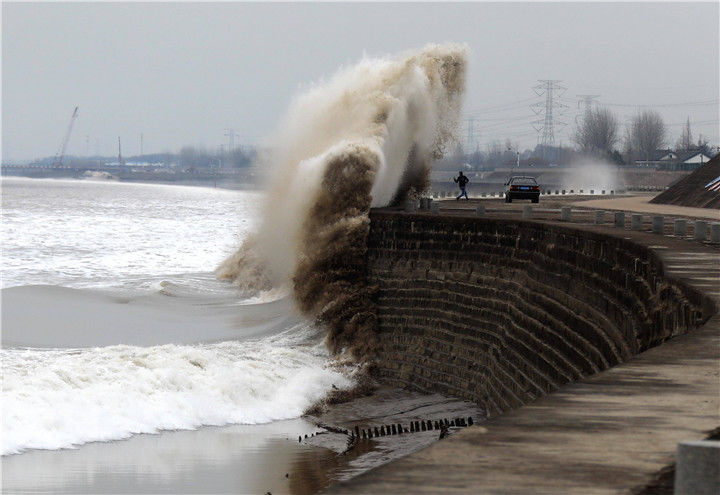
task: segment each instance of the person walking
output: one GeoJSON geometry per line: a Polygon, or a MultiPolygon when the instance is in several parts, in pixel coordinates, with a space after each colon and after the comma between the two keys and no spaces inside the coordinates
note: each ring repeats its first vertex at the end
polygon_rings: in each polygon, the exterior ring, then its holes
{"type": "Polygon", "coordinates": [[[455,183],[459,185],[461,192],[456,198],[457,201],[463,196],[465,196],[466,200],[469,200],[466,190],[466,186],[469,181],[469,179],[464,175],[462,171],[459,171],[459,176],[453,179],[455,183]]]}

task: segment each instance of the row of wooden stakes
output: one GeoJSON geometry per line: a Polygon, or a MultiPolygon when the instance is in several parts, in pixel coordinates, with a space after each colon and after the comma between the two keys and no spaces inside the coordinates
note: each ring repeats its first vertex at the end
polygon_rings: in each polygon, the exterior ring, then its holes
{"type": "MultiPolygon", "coordinates": [[[[353,441],[361,439],[370,439],[376,437],[411,433],[415,433],[423,431],[446,430],[450,427],[464,427],[473,425],[473,420],[471,416],[467,418],[455,418],[451,420],[446,419],[436,420],[419,420],[410,422],[409,427],[405,427],[401,424],[384,425],[362,429],[356,425],[354,429],[348,430],[332,429],[337,433],[344,433],[353,441]]],[[[302,442],[302,436],[298,436],[298,441],[302,442]]],[[[309,436],[305,434],[305,440],[309,436]]]]}

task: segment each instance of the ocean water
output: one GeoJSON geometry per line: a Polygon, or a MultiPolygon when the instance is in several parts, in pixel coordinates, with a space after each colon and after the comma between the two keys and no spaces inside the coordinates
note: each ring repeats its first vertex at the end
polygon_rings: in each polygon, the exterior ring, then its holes
{"type": "Polygon", "coordinates": [[[257,192],[231,191],[208,188],[93,181],[2,178],[2,455],[20,455],[29,449],[69,449],[89,442],[125,439],[139,433],[155,433],[165,430],[193,430],[205,425],[258,424],[300,417],[304,410],[334,387],[348,388],[353,382],[333,366],[320,332],[296,314],[286,294],[273,290],[248,298],[233,284],[216,280],[213,269],[238,246],[256,221],[261,197],[257,192]]]}
{"type": "Polygon", "coordinates": [[[260,193],[195,187],[124,183],[109,181],[2,178],[2,287],[43,284],[70,287],[103,288],[149,288],[158,281],[167,280],[185,283],[188,274],[210,274],[228,253],[234,251],[254,224],[259,211],[260,193]]]}

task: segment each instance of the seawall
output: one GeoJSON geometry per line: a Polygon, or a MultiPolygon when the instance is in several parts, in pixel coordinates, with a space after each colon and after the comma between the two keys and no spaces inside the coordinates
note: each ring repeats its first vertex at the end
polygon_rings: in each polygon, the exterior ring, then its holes
{"type": "Polygon", "coordinates": [[[587,228],[518,220],[403,213],[386,210],[372,210],[368,244],[368,280],[377,287],[379,341],[378,372],[382,380],[391,385],[427,392],[437,392],[478,402],[491,417],[537,399],[570,382],[574,382],[628,360],[632,356],[697,327],[716,311],[713,301],[695,289],[665,276],[662,262],[651,248],[630,239],[587,228]]]}

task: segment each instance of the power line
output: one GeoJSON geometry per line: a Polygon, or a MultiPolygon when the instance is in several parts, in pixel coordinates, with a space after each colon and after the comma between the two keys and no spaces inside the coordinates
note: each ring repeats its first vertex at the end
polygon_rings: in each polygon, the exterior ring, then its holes
{"type": "Polygon", "coordinates": [[[506,107],[523,106],[527,103],[535,99],[534,97],[530,97],[502,104],[474,107],[468,111],[473,113],[480,112],[485,112],[505,109],[506,107]]]}
{"type": "MultiPolygon", "coordinates": [[[[517,121],[522,120],[526,120],[534,117],[528,113],[524,115],[511,116],[495,118],[490,118],[484,119],[471,116],[467,118],[472,118],[476,122],[480,123],[484,122],[497,123],[517,121]]],[[[488,125],[493,125],[491,124],[485,124],[488,125]]]]}
{"type": "MultiPolygon", "coordinates": [[[[720,122],[720,120],[716,119],[709,119],[711,120],[696,121],[690,122],[694,125],[703,125],[716,124],[720,122]]],[[[683,123],[671,123],[665,125],[672,126],[682,126],[686,125],[687,122],[683,123]]]]}
{"type": "MultiPolygon", "coordinates": [[[[631,108],[654,107],[671,107],[694,106],[707,106],[720,104],[720,99],[713,99],[711,100],[706,100],[686,102],[670,103],[644,104],[611,103],[603,102],[603,106],[629,107],[631,108]]],[[[561,99],[568,102],[580,102],[581,100],[566,97],[561,99]]],[[[582,94],[577,96],[583,96],[582,94]]]]}

